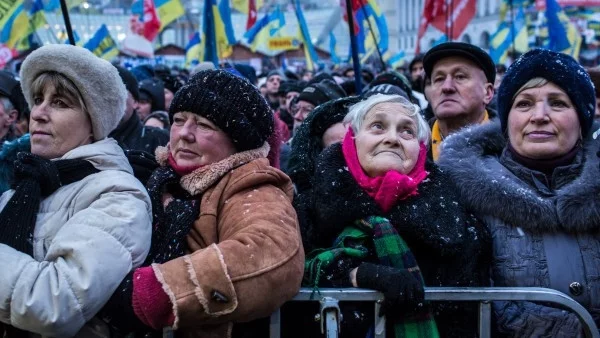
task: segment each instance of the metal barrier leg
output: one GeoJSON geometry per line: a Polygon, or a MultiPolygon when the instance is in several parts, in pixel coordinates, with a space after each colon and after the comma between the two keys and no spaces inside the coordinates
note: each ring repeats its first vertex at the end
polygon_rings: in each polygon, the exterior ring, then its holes
{"type": "Polygon", "coordinates": [[[326,338],[338,338],[340,329],[339,324],[339,320],[337,311],[334,309],[327,309],[329,310],[325,310],[325,320],[326,334],[326,338]]]}
{"type": "Polygon", "coordinates": [[[491,338],[491,302],[487,301],[482,301],[479,305],[479,338],[491,338]]]}
{"type": "Polygon", "coordinates": [[[321,329],[321,333],[325,333],[325,325],[326,327],[326,338],[337,338],[340,330],[340,325],[342,317],[341,311],[340,311],[338,299],[330,297],[323,297],[320,301],[320,311],[321,329]]]}
{"type": "Polygon", "coordinates": [[[271,315],[270,319],[270,323],[269,327],[270,333],[270,338],[280,338],[281,332],[281,311],[282,310],[278,309],[271,315]]]}
{"type": "Polygon", "coordinates": [[[375,303],[374,336],[376,338],[385,338],[386,336],[386,320],[385,316],[380,317],[379,314],[381,310],[382,300],[379,300],[375,302],[375,303]]]}

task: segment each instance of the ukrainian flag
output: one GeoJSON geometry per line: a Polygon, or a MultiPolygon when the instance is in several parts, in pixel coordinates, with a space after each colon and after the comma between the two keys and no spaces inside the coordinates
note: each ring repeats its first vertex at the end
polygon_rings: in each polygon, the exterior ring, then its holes
{"type": "Polygon", "coordinates": [[[396,69],[401,66],[405,61],[405,51],[401,51],[396,54],[388,58],[387,56],[387,52],[385,56],[384,54],[384,59],[387,63],[392,69],[396,69]]]}
{"type": "Polygon", "coordinates": [[[158,15],[161,22],[160,30],[161,32],[166,26],[172,22],[185,14],[185,11],[180,1],[181,0],[155,0],[155,4],[158,15]]]}
{"type": "Polygon", "coordinates": [[[236,44],[231,17],[231,10],[229,4],[229,0],[220,0],[218,6],[213,6],[213,10],[215,29],[215,33],[217,45],[217,51],[220,58],[227,58],[233,53],[232,46],[236,44]]]}
{"type": "Polygon", "coordinates": [[[186,46],[185,51],[186,51],[185,58],[185,64],[187,68],[189,68],[199,63],[202,58],[201,38],[199,32],[196,32],[192,37],[186,46]]]}
{"type": "MultiPolygon", "coordinates": [[[[44,10],[48,12],[52,12],[58,10],[60,10],[60,0],[51,0],[45,5],[44,6],[44,10]]],[[[80,5],[85,1],[83,0],[66,0],[67,7],[69,10],[79,6],[80,5]]]]}
{"type": "Polygon", "coordinates": [[[16,48],[21,39],[27,37],[30,30],[29,22],[29,18],[26,11],[24,10],[22,0],[21,3],[12,14],[8,19],[2,28],[0,35],[0,40],[3,44],[12,49],[16,48]]]}
{"type": "Polygon", "coordinates": [[[341,60],[337,54],[336,49],[337,40],[336,40],[335,36],[332,31],[330,31],[329,36],[329,46],[330,50],[331,60],[336,65],[341,63],[341,60]]]}
{"type": "Polygon", "coordinates": [[[285,24],[285,17],[279,6],[272,12],[267,14],[253,25],[244,35],[247,41],[251,46],[252,51],[255,51],[259,45],[266,44],[269,37],[274,36],[285,24]]]}
{"type": "Polygon", "coordinates": [[[114,40],[111,36],[105,24],[103,24],[89,41],[85,43],[83,47],[91,51],[97,56],[107,60],[110,60],[118,55],[119,51],[116,44],[114,40]]]}
{"type": "MultiPolygon", "coordinates": [[[[232,4],[231,4],[234,9],[242,13],[247,15],[249,10],[249,0],[231,0],[232,4]]],[[[256,0],[256,4],[255,2],[256,7],[256,11],[257,11],[263,6],[264,2],[264,0],[256,0]]]]}
{"type": "Polygon", "coordinates": [[[299,29],[299,38],[303,44],[306,61],[307,69],[313,71],[317,65],[318,57],[311,40],[309,32],[300,4],[299,0],[295,0],[295,13],[298,21],[299,29]]]}
{"type": "Polygon", "coordinates": [[[383,14],[375,1],[376,0],[369,0],[356,11],[355,17],[360,29],[357,35],[358,49],[359,54],[366,53],[365,57],[373,53],[377,47],[382,54],[388,50],[389,44],[389,36],[387,23],[383,14]]]}
{"type": "Polygon", "coordinates": [[[548,24],[548,31],[549,37],[548,48],[554,51],[565,53],[570,55],[578,60],[582,38],[576,26],[572,23],[570,21],[568,17],[558,4],[556,0],[546,0],[546,16],[548,24]]]}
{"type": "Polygon", "coordinates": [[[526,20],[523,8],[521,6],[518,11],[514,21],[512,25],[503,20],[498,27],[497,31],[491,36],[490,50],[489,54],[495,63],[502,63],[507,55],[510,48],[514,40],[515,44],[514,49],[522,53],[528,49],[528,40],[526,20]]]}

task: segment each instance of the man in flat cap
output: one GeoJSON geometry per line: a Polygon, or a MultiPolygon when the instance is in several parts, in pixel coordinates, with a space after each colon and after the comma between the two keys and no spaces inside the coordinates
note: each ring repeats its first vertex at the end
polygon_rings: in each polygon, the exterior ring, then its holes
{"type": "Polygon", "coordinates": [[[15,134],[14,125],[21,115],[25,115],[28,114],[28,109],[19,83],[12,74],[6,71],[0,71],[0,150],[4,142],[12,140],[18,136],[15,134]]]}
{"type": "Polygon", "coordinates": [[[444,138],[466,126],[484,123],[489,120],[490,115],[486,108],[494,96],[495,66],[489,55],[480,48],[467,43],[457,42],[447,42],[434,47],[427,52],[423,59],[427,85],[425,92],[435,117],[432,127],[431,157],[435,162],[439,156],[440,145],[444,138]]]}

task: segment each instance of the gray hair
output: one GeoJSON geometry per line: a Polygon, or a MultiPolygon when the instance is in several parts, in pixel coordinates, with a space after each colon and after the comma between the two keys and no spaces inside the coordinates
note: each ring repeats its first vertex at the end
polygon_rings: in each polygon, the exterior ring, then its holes
{"type": "Polygon", "coordinates": [[[14,106],[8,97],[2,96],[0,96],[0,102],[2,103],[4,110],[7,114],[12,110],[15,109],[14,106]]]}
{"type": "Polygon", "coordinates": [[[363,101],[357,103],[350,107],[349,112],[345,117],[343,121],[344,124],[349,123],[352,128],[354,133],[357,134],[361,127],[368,112],[376,105],[384,103],[399,103],[402,107],[407,115],[413,119],[417,128],[417,137],[418,141],[423,143],[428,146],[431,133],[429,126],[420,113],[420,108],[405,98],[399,95],[394,95],[376,94],[363,101]]]}

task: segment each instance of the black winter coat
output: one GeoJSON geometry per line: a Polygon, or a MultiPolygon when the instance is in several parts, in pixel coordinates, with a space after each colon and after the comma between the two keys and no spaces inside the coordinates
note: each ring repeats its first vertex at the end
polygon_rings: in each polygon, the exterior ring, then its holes
{"type": "MultiPolygon", "coordinates": [[[[388,218],[411,249],[423,274],[426,286],[487,286],[489,282],[488,268],[490,252],[490,237],[480,221],[470,214],[458,202],[458,195],[445,174],[431,161],[425,166],[430,175],[419,185],[418,195],[399,202],[390,212],[384,214],[376,203],[356,182],[348,170],[340,144],[335,144],[323,151],[317,161],[313,186],[310,196],[302,196],[296,205],[308,253],[315,248],[328,248],[345,227],[356,220],[375,215],[388,218]]],[[[477,308],[466,303],[439,303],[433,305],[433,311],[440,334],[444,337],[465,337],[476,336],[477,308]]],[[[320,280],[329,280],[334,287],[348,287],[348,272],[361,263],[345,261],[335,265],[338,269],[327,274],[320,280]]],[[[355,313],[350,316],[358,318],[355,313]]]]}
{"type": "Polygon", "coordinates": [[[145,151],[153,155],[155,150],[159,146],[165,146],[169,141],[169,132],[165,130],[153,127],[144,126],[135,111],[130,118],[124,124],[119,126],[110,133],[109,137],[113,138],[126,150],[138,150],[145,151]]]}

